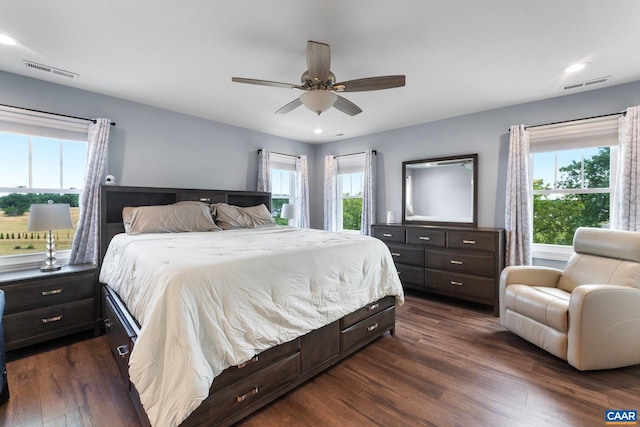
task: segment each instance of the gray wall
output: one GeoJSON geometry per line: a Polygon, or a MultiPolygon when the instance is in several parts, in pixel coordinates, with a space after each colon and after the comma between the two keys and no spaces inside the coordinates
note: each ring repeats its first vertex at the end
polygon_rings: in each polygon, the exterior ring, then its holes
{"type": "Polygon", "coordinates": [[[396,218],[401,218],[402,161],[415,159],[479,153],[479,200],[478,225],[485,227],[504,227],[505,184],[508,147],[508,130],[511,125],[523,123],[530,125],[573,119],[621,111],[627,107],[640,104],[640,82],[633,83],[508,107],[320,145],[311,145],[148,106],[0,71],[0,103],[83,117],[107,117],[116,122],[110,137],[108,172],[114,175],[120,185],[160,186],[254,190],[257,178],[257,150],[262,147],[288,154],[305,154],[309,157],[311,225],[315,228],[323,227],[323,184],[324,156],[354,153],[368,148],[377,149],[378,221],[385,221],[387,210],[393,211],[396,218]]]}
{"type": "Polygon", "coordinates": [[[0,71],[0,103],[15,106],[89,118],[106,117],[117,123],[111,128],[108,158],[108,173],[114,175],[119,185],[206,188],[237,190],[255,190],[257,181],[257,150],[264,147],[280,153],[314,155],[315,147],[308,144],[253,131],[124,100],[0,71]]]}
{"type": "Polygon", "coordinates": [[[627,84],[477,113],[355,138],[323,144],[318,147],[315,167],[309,167],[318,174],[312,181],[314,186],[311,191],[315,215],[312,219],[312,227],[322,228],[322,173],[325,154],[339,155],[361,151],[368,148],[377,150],[377,221],[386,221],[386,211],[391,210],[396,218],[401,218],[402,196],[402,161],[425,158],[478,153],[478,226],[504,228],[506,172],[508,153],[509,129],[511,125],[520,124],[533,125],[581,118],[622,111],[629,106],[640,105],[640,81],[627,84]]]}

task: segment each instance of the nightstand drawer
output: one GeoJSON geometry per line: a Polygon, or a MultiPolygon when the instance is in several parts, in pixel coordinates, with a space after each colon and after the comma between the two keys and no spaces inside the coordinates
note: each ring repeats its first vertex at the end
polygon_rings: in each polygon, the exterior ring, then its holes
{"type": "Polygon", "coordinates": [[[38,337],[54,333],[58,334],[67,328],[80,327],[95,323],[95,299],[88,299],[31,310],[4,316],[4,321],[5,339],[7,343],[7,349],[20,345],[20,341],[29,340],[37,340],[38,337]]]}
{"type": "Polygon", "coordinates": [[[49,278],[43,277],[36,280],[28,281],[17,284],[3,286],[6,298],[6,304],[5,313],[10,314],[31,309],[60,304],[69,301],[91,298],[95,297],[95,275],[92,271],[87,273],[62,276],[57,276],[49,278]]]}

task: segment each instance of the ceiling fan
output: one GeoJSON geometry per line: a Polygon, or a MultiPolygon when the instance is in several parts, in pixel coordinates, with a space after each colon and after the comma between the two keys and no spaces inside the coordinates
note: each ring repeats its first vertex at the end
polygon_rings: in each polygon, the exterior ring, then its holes
{"type": "Polygon", "coordinates": [[[364,78],[336,83],[336,77],[330,69],[330,48],[328,44],[311,41],[307,42],[306,58],[308,70],[302,74],[300,85],[253,79],[233,77],[231,81],[235,82],[275,87],[298,89],[304,91],[302,95],[279,109],[274,113],[279,114],[285,114],[302,105],[319,115],[333,106],[340,111],[352,116],[363,112],[356,104],[336,94],[336,92],[348,92],[369,91],[401,87],[405,85],[405,75],[394,75],[364,78]]]}

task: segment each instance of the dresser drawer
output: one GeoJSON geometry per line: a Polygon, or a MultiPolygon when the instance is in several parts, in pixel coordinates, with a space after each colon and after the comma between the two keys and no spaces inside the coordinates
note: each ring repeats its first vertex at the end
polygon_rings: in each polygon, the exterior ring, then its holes
{"type": "Polygon", "coordinates": [[[9,346],[9,343],[15,343],[17,347],[20,342],[51,333],[59,333],[66,328],[87,325],[95,322],[95,298],[88,299],[45,307],[7,315],[4,316],[4,323],[5,339],[8,344],[8,349],[15,346],[9,346]]]}
{"type": "Polygon", "coordinates": [[[257,355],[245,363],[232,367],[228,368],[215,378],[210,391],[221,389],[269,366],[276,361],[285,357],[291,354],[298,353],[300,349],[300,338],[287,342],[267,350],[257,355]]]}
{"type": "Polygon", "coordinates": [[[452,273],[427,269],[426,272],[425,285],[428,290],[432,290],[436,292],[471,300],[481,302],[493,304],[496,290],[496,285],[493,279],[469,275],[452,273]]]}
{"type": "Polygon", "coordinates": [[[424,249],[418,247],[414,247],[405,245],[401,245],[390,243],[388,245],[392,256],[395,263],[407,264],[412,265],[420,266],[425,267],[425,256],[424,249]]]}
{"type": "Polygon", "coordinates": [[[454,249],[461,249],[477,251],[481,251],[496,252],[496,233],[485,233],[470,231],[457,230],[448,232],[447,243],[448,247],[454,249]]]}
{"type": "Polygon", "coordinates": [[[340,327],[343,329],[347,328],[357,323],[394,305],[395,305],[395,296],[387,296],[364,307],[342,318],[340,327]]]}
{"type": "Polygon", "coordinates": [[[419,267],[401,264],[396,264],[396,268],[400,279],[403,285],[406,285],[410,287],[415,287],[410,285],[416,285],[420,287],[424,286],[424,280],[425,276],[424,271],[424,267],[419,267]]]}
{"type": "Polygon", "coordinates": [[[300,374],[300,353],[295,353],[276,363],[250,376],[223,389],[218,391],[209,398],[211,402],[206,407],[211,409],[206,414],[213,419],[222,419],[229,416],[234,413],[239,412],[269,397],[269,395],[280,387],[297,378],[300,374]]]}
{"type": "Polygon", "coordinates": [[[437,269],[460,273],[490,277],[494,277],[495,273],[495,258],[492,254],[474,253],[450,250],[442,251],[438,251],[426,250],[426,264],[427,268],[437,269]]]}
{"type": "Polygon", "coordinates": [[[355,345],[364,343],[378,336],[380,332],[386,329],[393,328],[395,321],[395,310],[392,306],[374,315],[369,317],[342,331],[341,332],[341,350],[344,351],[355,345]]]}
{"type": "Polygon", "coordinates": [[[58,304],[69,301],[90,298],[94,298],[95,286],[95,275],[92,271],[87,273],[45,278],[4,286],[6,301],[5,313],[9,314],[31,309],[58,304]]]}
{"type": "Polygon", "coordinates": [[[437,230],[425,228],[407,228],[407,243],[412,244],[433,247],[445,247],[446,241],[446,232],[443,230],[437,230]]]}
{"type": "Polygon", "coordinates": [[[405,243],[405,231],[404,227],[400,227],[378,226],[377,225],[373,227],[373,237],[375,237],[386,242],[405,243]]]}

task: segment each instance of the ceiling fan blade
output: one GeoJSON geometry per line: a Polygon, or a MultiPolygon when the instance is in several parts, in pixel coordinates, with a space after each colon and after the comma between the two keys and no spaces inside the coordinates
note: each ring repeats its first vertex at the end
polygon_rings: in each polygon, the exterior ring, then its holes
{"type": "Polygon", "coordinates": [[[287,88],[295,88],[302,89],[302,86],[292,84],[277,82],[263,80],[244,78],[236,77],[232,77],[233,82],[250,84],[266,86],[274,87],[287,88]]]}
{"type": "Polygon", "coordinates": [[[341,97],[342,96],[337,96],[337,98],[333,105],[336,109],[351,116],[357,115],[363,111],[355,104],[345,98],[341,97]]]}
{"type": "Polygon", "coordinates": [[[277,114],[283,114],[287,113],[296,108],[302,105],[302,100],[301,102],[300,98],[297,98],[285,105],[275,112],[277,114]]]}
{"type": "Polygon", "coordinates": [[[330,73],[330,48],[328,44],[321,43],[312,41],[308,41],[306,54],[307,64],[309,75],[312,80],[313,84],[321,83],[325,83],[330,73]]]}
{"type": "Polygon", "coordinates": [[[405,86],[405,75],[392,75],[390,76],[384,76],[365,78],[342,82],[334,84],[332,88],[337,91],[342,92],[370,91],[393,88],[405,86]]]}

